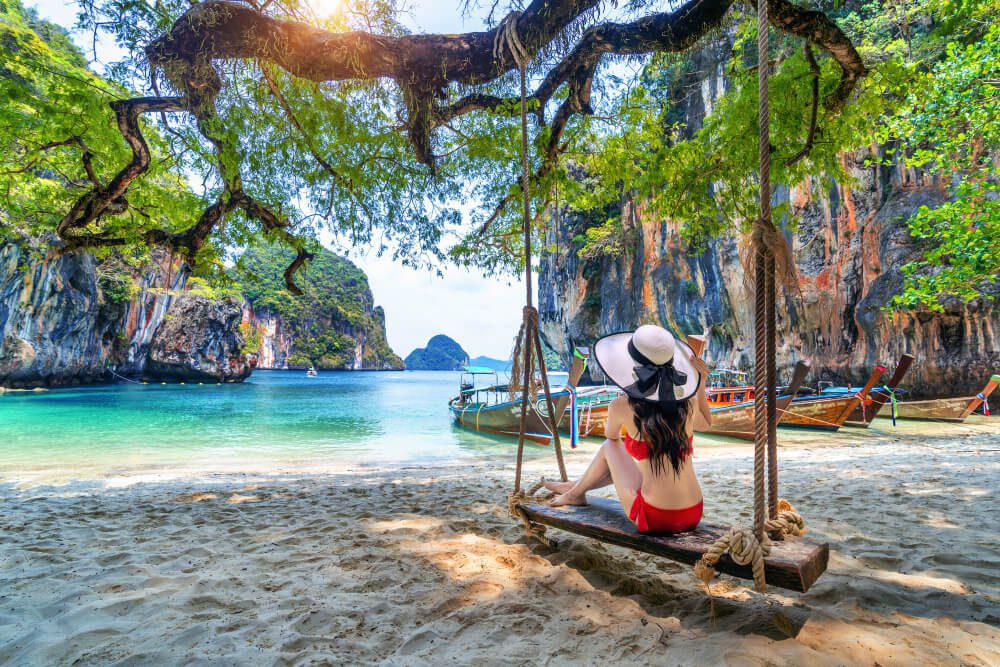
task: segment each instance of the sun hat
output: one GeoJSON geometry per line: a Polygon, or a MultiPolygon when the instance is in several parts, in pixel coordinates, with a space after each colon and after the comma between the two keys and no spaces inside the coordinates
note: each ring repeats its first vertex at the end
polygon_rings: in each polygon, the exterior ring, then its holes
{"type": "Polygon", "coordinates": [[[593,356],[606,376],[632,398],[656,403],[671,403],[686,400],[696,393],[701,383],[701,374],[692,364],[693,352],[685,343],[679,341],[666,329],[653,325],[642,325],[633,332],[616,333],[599,339],[594,345],[593,356]]]}

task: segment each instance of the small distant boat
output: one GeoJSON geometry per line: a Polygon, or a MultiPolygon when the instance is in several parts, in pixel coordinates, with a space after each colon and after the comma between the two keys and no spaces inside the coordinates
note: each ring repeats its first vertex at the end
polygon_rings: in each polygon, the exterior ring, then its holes
{"type": "Polygon", "coordinates": [[[316,369],[315,368],[311,366],[306,372],[307,377],[316,377],[318,373],[316,369]]]}
{"type": "MultiPolygon", "coordinates": [[[[468,429],[517,438],[521,429],[520,422],[522,399],[516,394],[512,399],[508,384],[499,384],[497,372],[491,368],[470,366],[464,368],[460,380],[460,394],[449,401],[449,408],[457,425],[468,429]],[[492,376],[492,383],[484,387],[477,387],[477,378],[481,376],[492,376]]],[[[539,395],[528,405],[525,418],[525,439],[540,444],[549,444],[552,435],[549,429],[548,410],[544,394],[539,390],[539,395]]],[[[583,372],[585,358],[575,356],[566,386],[551,391],[554,412],[562,418],[571,399],[570,388],[575,386],[583,372]]]]}

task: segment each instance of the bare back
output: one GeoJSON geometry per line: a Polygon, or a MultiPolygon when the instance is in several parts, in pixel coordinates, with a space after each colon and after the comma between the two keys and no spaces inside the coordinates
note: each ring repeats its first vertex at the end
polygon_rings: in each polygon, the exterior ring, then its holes
{"type": "MultiPolygon", "coordinates": [[[[691,507],[702,500],[702,494],[695,474],[692,457],[689,456],[680,463],[677,475],[668,460],[663,471],[658,473],[654,471],[649,459],[633,460],[641,474],[641,491],[644,498],[651,504],[662,509],[681,509],[691,507]]],[[[620,440],[623,432],[628,433],[633,439],[641,440],[635,421],[635,417],[626,397],[622,396],[612,402],[609,410],[606,433],[609,440],[620,440]]],[[[698,406],[692,404],[685,427],[688,437],[693,436],[696,420],[700,417],[698,406]]]]}

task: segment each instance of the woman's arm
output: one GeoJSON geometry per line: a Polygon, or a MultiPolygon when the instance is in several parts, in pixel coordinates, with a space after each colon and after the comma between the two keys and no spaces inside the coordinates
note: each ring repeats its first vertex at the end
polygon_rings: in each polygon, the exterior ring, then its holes
{"type": "Polygon", "coordinates": [[[622,436],[622,431],[624,424],[624,418],[632,412],[628,409],[627,396],[620,396],[613,401],[609,406],[608,413],[608,418],[605,427],[605,437],[610,440],[620,440],[622,436]]]}
{"type": "Polygon", "coordinates": [[[711,407],[708,400],[707,387],[707,382],[709,371],[707,365],[704,360],[699,357],[692,357],[692,364],[697,371],[701,374],[701,384],[697,393],[697,408],[694,412],[694,422],[693,426],[695,430],[704,430],[710,427],[712,422],[711,407]]]}

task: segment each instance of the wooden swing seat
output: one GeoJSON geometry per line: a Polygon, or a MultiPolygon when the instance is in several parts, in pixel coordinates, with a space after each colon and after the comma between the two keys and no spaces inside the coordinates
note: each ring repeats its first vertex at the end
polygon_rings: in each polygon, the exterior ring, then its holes
{"type": "MultiPolygon", "coordinates": [[[[627,517],[618,500],[589,497],[587,506],[552,507],[546,504],[528,501],[517,504],[531,521],[604,542],[652,554],[688,564],[695,564],[716,540],[727,531],[726,527],[702,523],[693,531],[675,534],[653,535],[641,534],[627,517]]],[[[805,593],[827,567],[829,555],[829,545],[796,538],[791,540],[773,542],[770,555],[765,558],[765,577],[768,585],[805,593]]],[[[716,566],[717,571],[745,579],[753,579],[750,565],[736,565],[726,552],[716,566]]]]}

